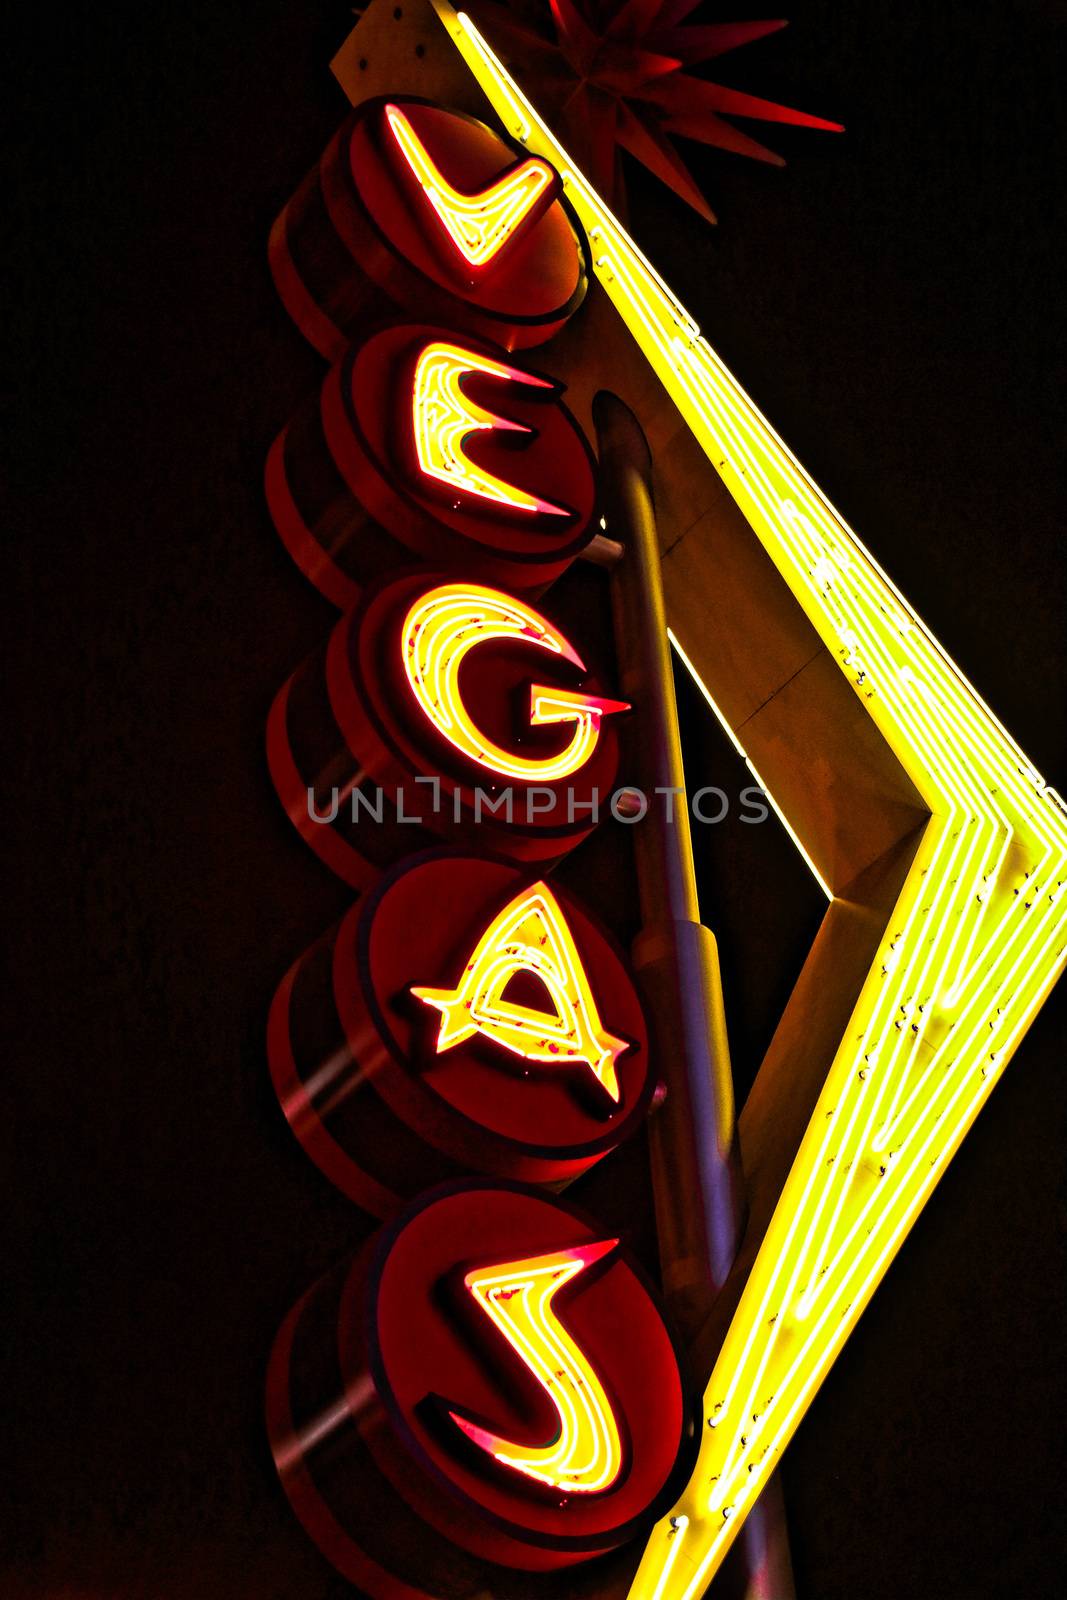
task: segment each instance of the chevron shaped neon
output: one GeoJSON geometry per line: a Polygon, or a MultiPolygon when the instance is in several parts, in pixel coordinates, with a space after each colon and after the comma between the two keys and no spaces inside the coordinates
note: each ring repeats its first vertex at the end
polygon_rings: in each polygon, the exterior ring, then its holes
{"type": "Polygon", "coordinates": [[[592,245],[595,274],[690,428],[932,814],[863,987],[707,1386],[702,1447],[692,1478],[674,1509],[656,1525],[630,1591],[634,1600],[696,1600],[704,1591],[842,1345],[1062,968],[1067,950],[1067,818],[1063,805],[701,336],[696,324],[563,150],[468,18],[434,1],[459,50],[507,129],[554,165],[592,245]]]}
{"type": "Polygon", "coordinates": [[[535,215],[538,202],[553,182],[554,170],[543,161],[526,160],[482,191],[470,194],[459,193],[445,178],[403,112],[396,106],[388,105],[385,114],[396,143],[452,244],[471,267],[483,267],[493,260],[529,219],[535,215]]]}

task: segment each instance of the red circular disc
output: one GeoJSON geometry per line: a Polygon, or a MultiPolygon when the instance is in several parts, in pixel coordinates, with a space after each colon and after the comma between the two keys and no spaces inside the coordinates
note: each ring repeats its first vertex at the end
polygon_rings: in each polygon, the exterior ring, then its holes
{"type": "MultiPolygon", "coordinates": [[[[351,911],[334,935],[310,949],[283,982],[272,1010],[268,1039],[272,1075],[286,1116],[308,1153],[352,1199],[377,1215],[387,1215],[429,1182],[471,1171],[558,1185],[580,1174],[637,1129],[647,1109],[652,1088],[646,1027],[639,998],[623,958],[603,930],[565,889],[499,860],[438,850],[393,868],[351,911]],[[550,980],[571,940],[591,1001],[581,1013],[614,1048],[609,1079],[587,1043],[584,1056],[548,1060],[531,1045],[524,1057],[493,1007],[485,1010],[476,1029],[441,1048],[443,1012],[412,994],[413,987],[456,994],[455,1013],[467,1001],[462,984],[481,945],[483,970],[498,957],[505,937],[486,938],[509,915],[525,915],[525,938],[549,940],[550,980]]],[[[556,1036],[558,1013],[545,985],[521,956],[509,970],[501,994],[541,1014],[556,1036]]]]}
{"type": "Polygon", "coordinates": [[[581,303],[587,284],[586,256],[573,223],[560,200],[558,179],[554,179],[546,200],[484,266],[472,266],[453,245],[389,128],[387,106],[401,112],[443,177],[462,195],[478,195],[529,155],[478,120],[419,99],[398,97],[367,102],[355,114],[345,152],[338,163],[336,188],[326,187],[326,198],[336,227],[355,258],[395,298],[403,270],[402,304],[415,311],[425,305],[427,290],[448,298],[450,323],[486,332],[513,348],[544,342],[581,303]],[[343,203],[350,195],[393,261],[385,263],[372,251],[361,219],[343,203]]]}
{"type": "Polygon", "coordinates": [[[646,1529],[673,1493],[694,1442],[691,1409],[675,1346],[642,1273],[623,1245],[582,1212],[517,1185],[466,1182],[432,1191],[380,1232],[351,1267],[311,1292],[288,1319],[275,1347],[267,1390],[271,1440],[283,1483],[307,1528],[337,1565],[376,1598],[431,1591],[442,1571],[497,1593],[491,1565],[545,1571],[590,1559],[646,1529]],[[576,1372],[603,1431],[568,1453],[576,1411],[562,1398],[576,1372]],[[522,1328],[522,1283],[542,1283],[557,1279],[526,1339],[509,1337],[509,1329],[522,1328]],[[553,1448],[575,1465],[565,1484],[551,1482],[553,1448]],[[540,1327],[547,1328],[548,1366],[539,1364],[540,1327]],[[500,1317],[484,1309],[494,1298],[500,1317]]]}
{"type": "Polygon", "coordinates": [[[385,327],[355,346],[325,380],[320,400],[298,414],[270,454],[266,480],[268,503],[280,534],[304,573],[336,603],[346,608],[357,599],[360,587],[386,568],[417,555],[520,590],[542,589],[557,578],[593,536],[597,507],[594,459],[582,430],[560,398],[561,387],[551,379],[516,364],[503,348],[424,323],[385,327]],[[508,426],[472,431],[462,444],[469,461],[510,488],[547,502],[554,510],[529,509],[442,483],[421,470],[415,441],[413,395],[418,357],[433,343],[468,353],[473,364],[486,361],[516,374],[515,381],[474,373],[463,379],[464,397],[503,419],[508,426]]]}
{"type": "Polygon", "coordinates": [[[534,346],[550,338],[582,303],[589,277],[588,248],[561,195],[561,184],[553,170],[477,119],[413,97],[371,99],[357,108],[328,146],[316,171],[305,181],[274,226],[270,253],[276,284],[289,311],[316,348],[334,359],[374,309],[375,295],[416,314],[430,316],[513,349],[534,346]],[[429,197],[431,189],[477,199],[533,161],[549,179],[530,207],[521,206],[486,259],[469,260],[429,197]],[[395,131],[397,112],[438,176],[427,186],[414,169],[395,131]]]}
{"type": "MultiPolygon", "coordinates": [[[[326,648],[325,669],[316,657],[283,688],[268,721],[268,748],[272,774],[284,805],[305,839],[345,880],[363,888],[378,869],[428,842],[427,833],[522,860],[551,860],[563,855],[590,832],[608,806],[617,769],[616,713],[605,709],[594,741],[575,772],[545,777],[546,766],[572,747],[573,721],[531,724],[530,685],[606,701],[595,676],[563,653],[540,647],[527,636],[481,640],[464,658],[457,678],[463,706],[479,733],[516,760],[537,762],[533,778],[506,775],[460,751],[436,726],[416,698],[406,672],[403,627],[413,605],[440,587],[460,583],[453,575],[421,569],[393,575],[366,590],[358,606],[338,623],[326,648]],[[361,805],[355,818],[348,802],[355,786],[389,812],[376,823],[361,805]],[[312,789],[316,816],[335,814],[328,824],[311,818],[308,789],[312,789]]],[[[496,596],[502,602],[533,609],[501,591],[496,596]]]]}

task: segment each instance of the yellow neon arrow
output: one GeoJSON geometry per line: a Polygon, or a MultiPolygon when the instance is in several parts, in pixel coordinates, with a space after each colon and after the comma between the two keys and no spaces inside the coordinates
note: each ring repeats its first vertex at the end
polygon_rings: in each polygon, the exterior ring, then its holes
{"type": "Polygon", "coordinates": [[[540,1447],[509,1440],[451,1410],[448,1414],[466,1436],[503,1466],[563,1491],[590,1494],[610,1489],[622,1470],[622,1445],[612,1406],[587,1357],[560,1321],[553,1304],[556,1294],[590,1265],[615,1249],[619,1240],[609,1239],[530,1259],[504,1263],[468,1273],[463,1282],[481,1311],[490,1319],[551,1401],[559,1422],[555,1438],[540,1447]]]}
{"type": "Polygon", "coordinates": [[[396,105],[388,105],[384,113],[397,145],[437,217],[457,250],[471,266],[480,267],[491,261],[516,234],[554,180],[554,170],[544,161],[533,159],[525,160],[483,191],[462,195],[444,177],[402,111],[396,105]]]}
{"type": "Polygon", "coordinates": [[[526,1061],[555,1065],[581,1065],[588,1068],[613,1101],[621,1099],[615,1061],[629,1047],[627,1041],[613,1036],[604,1028],[578,951],[560,905],[546,883],[540,882],[516,895],[486,928],[464,968],[462,980],[456,989],[413,986],[412,995],[442,1013],[436,1048],[440,1054],[478,1032],[526,1061]],[[519,973],[532,973],[544,985],[553,1009],[549,1012],[510,1001],[504,995],[509,984],[519,973]]]}
{"type": "Polygon", "coordinates": [[[753,1268],[706,1391],[704,1440],[692,1479],[672,1513],[657,1524],[633,1583],[634,1600],[695,1600],[705,1589],[834,1358],[1063,966],[1067,948],[1067,817],[1060,801],[728,372],[689,316],[571,161],[467,17],[433,0],[458,49],[506,127],[555,166],[592,246],[597,277],[760,540],[932,813],[753,1268]]]}
{"type": "Polygon", "coordinates": [[[569,516],[568,510],[510,484],[472,462],[464,446],[472,433],[493,430],[532,435],[533,430],[478,405],[464,393],[463,382],[469,376],[484,376],[535,389],[554,389],[554,385],[546,380],[449,343],[435,341],[424,348],[416,362],[412,396],[412,422],[418,462],[423,473],[445,485],[514,511],[569,516]]]}
{"type": "Polygon", "coordinates": [[[409,610],[400,633],[405,672],[417,703],[432,725],[463,755],[502,776],[529,782],[552,782],[577,772],[594,752],[603,716],[628,709],[626,703],[593,695],[533,685],[531,689],[531,724],[573,723],[573,733],[565,749],[557,755],[538,758],[519,756],[504,749],[479,730],[468,712],[459,687],[460,668],[467,654],[479,645],[492,640],[514,639],[562,657],[584,671],[584,664],[564,635],[531,607],[501,591],[472,583],[443,584],[425,593],[409,610]]]}

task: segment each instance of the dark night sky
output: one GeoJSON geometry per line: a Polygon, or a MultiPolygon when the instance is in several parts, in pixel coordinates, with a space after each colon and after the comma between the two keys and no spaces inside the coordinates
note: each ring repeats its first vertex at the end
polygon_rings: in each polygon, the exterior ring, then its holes
{"type": "MultiPolygon", "coordinates": [[[[353,1214],[296,1149],[269,1093],[261,1044],[267,1004],[279,975],[348,900],[287,829],[263,769],[262,723],[276,687],[323,636],[332,615],[280,551],[261,502],[260,471],[268,443],[320,373],[275,300],[264,262],[268,225],[345,111],[327,64],[351,21],[344,4],[37,8],[23,29],[14,92],[10,332],[18,371],[9,545],[6,979],[9,1096],[2,1169],[10,1175],[2,1332],[6,1486],[0,1588],[20,1600],[321,1600],[347,1592],[302,1535],[274,1482],[259,1415],[262,1368],[276,1326],[296,1296],[352,1242],[353,1214]]],[[[792,28],[721,66],[724,79],[845,121],[846,137],[781,133],[784,173],[697,152],[693,158],[722,222],[714,233],[643,180],[633,185],[633,227],[725,358],[1051,782],[1064,789],[1064,564],[1059,533],[1063,322],[1056,222],[1063,174],[1062,3],[812,3],[791,5],[792,28]]],[[[784,1472],[801,1600],[985,1600],[1051,1593],[1064,1569],[1064,1088],[1062,992],[1045,1009],[791,1446],[784,1472]]],[[[719,932],[739,1076],[749,1075],[819,907],[782,837],[725,830],[701,845],[705,914],[719,932]]],[[[731,757],[685,702],[690,777],[721,783],[731,757]]]]}

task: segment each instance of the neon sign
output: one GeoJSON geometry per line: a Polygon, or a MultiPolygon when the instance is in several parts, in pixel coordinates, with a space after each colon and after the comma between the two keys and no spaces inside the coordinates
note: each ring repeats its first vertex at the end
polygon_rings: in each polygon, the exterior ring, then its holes
{"type": "Polygon", "coordinates": [[[515,897],[488,926],[465,965],[459,986],[453,989],[415,985],[411,991],[414,997],[442,1014],[435,1047],[440,1054],[478,1033],[528,1062],[560,1066],[585,1065],[614,1104],[621,1100],[615,1061],[629,1046],[628,1041],[612,1036],[603,1027],[582,961],[557,899],[543,881],[515,897]],[[507,990],[518,974],[532,973],[544,987],[553,1007],[552,1013],[507,998],[507,990]]]}
{"type": "Polygon", "coordinates": [[[457,342],[447,329],[427,323],[394,322],[357,342],[325,379],[320,393],[298,413],[275,441],[266,464],[267,501],[277,531],[302,572],[340,609],[349,610],[365,587],[391,565],[421,557],[520,591],[542,588],[560,575],[594,535],[598,518],[593,458],[584,434],[561,398],[561,385],[516,363],[501,347],[468,338],[457,342]],[[468,383],[500,392],[508,417],[499,417],[468,394],[468,383]],[[432,372],[423,359],[430,348],[455,352],[450,360],[442,353],[432,372]]]}
{"type": "Polygon", "coordinates": [[[268,1023],[268,1056],[277,1096],[296,1138],[332,1183],[373,1216],[388,1217],[430,1183],[478,1169],[499,1178],[560,1185],[582,1174],[636,1131],[647,1113],[655,1082],[642,1006],[629,970],[606,933],[574,896],[502,861],[439,849],[402,861],[369,885],[338,927],[301,956],[279,986],[268,1023]]]}
{"type": "Polygon", "coordinates": [[[478,375],[536,388],[551,388],[547,381],[499,362],[485,360],[452,344],[441,341],[426,345],[416,363],[412,400],[412,420],[417,459],[422,472],[454,492],[475,496],[507,510],[553,516],[570,516],[566,508],[515,487],[477,465],[465,450],[471,434],[494,429],[520,434],[531,431],[472,401],[464,389],[465,380],[478,375]]]}
{"type": "Polygon", "coordinates": [[[424,1194],[428,1184],[472,1171],[558,1185],[586,1169],[637,1128],[653,1095],[644,1014],[630,975],[606,939],[574,901],[499,861],[435,851],[410,857],[433,830],[531,862],[558,858],[594,827],[617,765],[611,717],[629,706],[601,692],[567,634],[523,599],[483,581],[488,570],[535,585],[559,574],[592,532],[595,508],[591,454],[555,383],[468,337],[489,323],[509,347],[545,338],[582,299],[586,270],[549,163],[500,159],[501,142],[481,126],[419,103],[391,101],[356,115],[272,244],[276,278],[293,316],[324,353],[337,356],[349,292],[301,274],[301,224],[331,224],[371,280],[403,303],[444,304],[468,340],[429,325],[389,323],[336,363],[318,401],[278,439],[268,464],[268,495],[278,529],[303,569],[337,604],[355,603],[317,656],[278,695],[267,729],[272,776],[296,825],[328,865],[365,892],[338,929],[306,953],[280,984],[267,1025],[272,1080],[292,1129],[324,1174],[369,1212],[393,1221],[347,1275],[310,1291],[277,1338],[268,1387],[268,1415],[277,1466],[294,1507],[337,1567],[380,1598],[436,1588],[420,1546],[538,1571],[568,1565],[616,1547],[663,1501],[691,1426],[679,1364],[662,1318],[617,1239],[528,1189],[462,1185],[424,1194]],[[383,126],[449,245],[450,261],[429,260],[403,209],[389,208],[390,173],[375,160],[383,126]],[[352,1484],[377,1477],[396,1493],[390,1535],[353,1505],[352,1484]],[[391,541],[458,566],[459,575],[390,571],[391,541]],[[399,251],[388,271],[363,254],[361,210],[399,251]],[[409,832],[420,781],[442,791],[421,835],[409,832]],[[359,806],[393,786],[393,810],[361,828],[359,806]],[[465,299],[456,259],[478,273],[478,295],[465,299]],[[514,1372],[505,1390],[491,1376],[504,1351],[514,1372]],[[480,815],[481,778],[492,783],[492,817],[480,815]],[[484,397],[506,384],[507,416],[484,397]],[[472,158],[466,177],[454,170],[457,147],[472,158]],[[316,187],[329,216],[314,218],[316,187]],[[511,814],[514,787],[526,814],[511,814]]]}
{"type": "MultiPolygon", "coordinates": [[[[542,535],[568,500],[535,471],[516,484],[488,453],[516,425],[472,400],[467,384],[508,379],[512,399],[549,387],[502,358],[553,333],[581,300],[588,266],[889,749],[930,815],[708,1384],[696,1468],[670,1514],[657,1523],[633,1584],[634,1600],[696,1600],[713,1576],[815,1391],[1063,964],[1067,825],[1060,803],[718,360],[689,316],[568,157],[471,22],[436,0],[448,35],[514,142],[452,112],[395,97],[360,107],[276,232],[272,254],[282,295],[312,342],[331,356],[383,299],[441,318],[438,331],[406,348],[412,459],[438,495],[438,521],[400,539],[433,560],[445,499],[471,497],[494,537],[540,519],[542,535]],[[464,370],[455,331],[497,339],[464,370]],[[341,285],[319,268],[342,244],[350,275],[341,285]],[[428,204],[397,204],[399,183],[428,204]]],[[[272,715],[272,765],[294,820],[316,775],[339,768],[353,798],[369,779],[392,778],[403,802],[380,835],[380,860],[344,820],[304,832],[326,860],[369,893],[325,952],[304,959],[282,985],[272,1018],[272,1068],[289,1120],[326,1172],[370,1209],[391,1217],[413,1183],[474,1170],[549,1182],[580,1169],[594,1145],[561,1141],[550,1156],[515,1135],[515,1105],[609,1120],[598,1154],[623,1134],[631,1059],[608,1044],[630,1036],[592,969],[586,994],[547,934],[540,968],[528,926],[542,881],[496,883],[451,947],[420,968],[415,901],[402,924],[387,916],[405,898],[385,867],[407,848],[399,818],[421,774],[446,763],[459,818],[471,769],[524,783],[601,775],[617,703],[566,676],[585,671],[568,638],[477,563],[472,518],[451,571],[391,577],[389,563],[336,628],[323,664],[294,677],[272,715]],[[339,1025],[341,1046],[323,1060],[303,1058],[300,1020],[313,1000],[339,1025]],[[573,1021],[572,1073],[530,1072],[509,1104],[507,1058],[537,1065],[573,1021]],[[518,965],[535,975],[556,1010],[543,1013],[507,992],[518,965]],[[372,982],[375,912],[399,953],[372,982]],[[412,1135],[397,1185],[374,1141],[400,1148],[399,1126],[412,1135]],[[508,746],[503,706],[522,687],[530,710],[508,746]],[[558,668],[560,681],[528,687],[528,648],[558,668]],[[581,1103],[580,1083],[594,1077],[597,1107],[581,1103]]],[[[373,1594],[395,1594],[398,1581],[433,1589],[433,1559],[410,1554],[420,1527],[484,1560],[547,1568],[612,1547],[623,1524],[591,1526],[614,1496],[633,1492],[630,1532],[663,1499],[684,1430],[641,1431],[653,1367],[657,1397],[674,1396],[678,1370],[664,1357],[628,1385],[625,1350],[606,1347],[587,1298],[612,1278],[599,1228],[573,1239],[558,1214],[523,1237],[518,1212],[537,1197],[501,1186],[480,1189],[476,1213],[501,1223],[494,1241],[440,1222],[454,1194],[423,1198],[380,1237],[347,1300],[346,1331],[373,1323],[372,1351],[355,1350],[341,1383],[318,1394],[319,1412],[287,1416],[307,1398],[299,1342],[315,1338],[299,1307],[275,1354],[272,1435],[283,1481],[331,1558],[373,1594]],[[360,1436],[359,1472],[379,1472],[402,1504],[388,1542],[369,1524],[335,1535],[352,1498],[308,1486],[321,1416],[360,1436]],[[486,1335],[495,1333],[525,1370],[540,1427],[523,1429],[487,1376],[486,1335]],[[455,1493],[448,1503],[420,1478],[412,1437],[455,1493]],[[439,1348],[425,1335],[445,1302],[454,1316],[439,1348]],[[373,1426],[348,1410],[351,1394],[375,1397],[373,1426]],[[651,1458],[663,1469],[638,1495],[632,1486],[651,1458]],[[565,1507],[535,1497],[538,1486],[565,1494],[565,1507]]],[[[355,380],[348,355],[322,390],[322,437],[352,499],[377,512],[381,499],[353,418],[361,392],[375,405],[385,386],[355,380]]],[[[583,832],[524,829],[509,818],[491,838],[517,860],[551,860],[583,832]]],[[[447,904],[480,900],[475,873],[447,904]]],[[[401,452],[385,450],[383,478],[402,471],[401,452]]],[[[300,480],[280,450],[284,489],[300,480]]],[[[822,861],[819,875],[832,897],[840,886],[822,861]]]]}
{"type": "Polygon", "coordinates": [[[473,1270],[464,1275],[464,1287],[548,1396],[558,1420],[554,1437],[545,1445],[528,1445],[501,1436],[452,1409],[448,1415],[469,1439],[502,1467],[521,1473],[553,1489],[568,1493],[597,1494],[612,1486],[622,1472],[623,1450],[614,1411],[602,1384],[583,1351],[568,1332],[554,1304],[558,1291],[619,1246],[616,1238],[548,1254],[473,1270]]]}
{"type": "Polygon", "coordinates": [[[688,1451],[691,1429],[678,1355],[637,1265],[627,1252],[574,1207],[522,1187],[467,1180],[424,1195],[389,1222],[356,1259],[316,1285],[294,1308],[274,1343],[267,1383],[268,1428],[279,1473],[294,1508],[333,1564],[363,1591],[385,1597],[434,1593],[443,1561],[475,1583],[499,1582],[501,1565],[545,1573],[591,1559],[624,1543],[666,1495],[680,1448],[688,1451]]]}
{"type": "Polygon", "coordinates": [[[461,194],[444,177],[406,115],[397,105],[385,105],[385,117],[400,151],[451,242],[470,266],[482,267],[492,260],[515,236],[547,191],[557,192],[559,187],[555,172],[546,162],[527,158],[480,193],[461,194]]]}
{"type": "Polygon", "coordinates": [[[527,861],[556,861],[589,834],[607,809],[618,767],[617,713],[625,704],[607,695],[559,628],[518,598],[484,585],[442,582],[442,573],[409,570],[368,585],[355,608],[338,621],[327,645],[282,687],[268,719],[268,754],[273,782],[295,827],[330,869],[359,889],[397,859],[438,839],[527,861]],[[539,670],[531,690],[531,664],[539,670]]]}
{"type": "Polygon", "coordinates": [[[456,583],[430,590],[411,607],[401,628],[401,641],[406,677],[417,705],[434,728],[463,756],[498,775],[531,783],[558,781],[577,773],[588,762],[599,737],[602,717],[629,709],[628,704],[602,696],[533,684],[529,689],[530,723],[532,727],[573,724],[573,732],[562,751],[534,759],[506,750],[479,730],[469,712],[459,686],[460,669],[469,653],[490,641],[513,640],[554,654],[584,672],[584,663],[562,633],[530,607],[502,593],[481,586],[456,583]]]}
{"type": "Polygon", "coordinates": [[[343,356],[349,340],[398,308],[415,310],[456,330],[487,338],[511,350],[528,348],[551,338],[582,303],[588,280],[588,251],[561,197],[554,169],[475,119],[416,98],[391,96],[370,100],[352,114],[274,224],[268,255],[277,290],[290,316],[313,346],[331,362],[343,356]]]}

